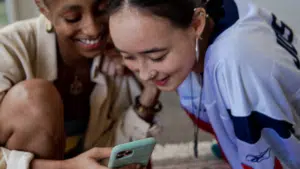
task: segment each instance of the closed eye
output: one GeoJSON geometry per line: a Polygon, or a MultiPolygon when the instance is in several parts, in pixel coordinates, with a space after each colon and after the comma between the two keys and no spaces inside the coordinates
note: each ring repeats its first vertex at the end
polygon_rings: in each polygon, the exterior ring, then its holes
{"type": "Polygon", "coordinates": [[[133,56],[123,56],[123,59],[126,60],[135,60],[137,58],[133,56]]]}
{"type": "Polygon", "coordinates": [[[81,20],[81,17],[76,17],[74,18],[65,18],[65,21],[69,23],[75,23],[81,20]]]}
{"type": "Polygon", "coordinates": [[[160,62],[164,60],[166,58],[167,54],[167,53],[157,58],[149,58],[154,62],[160,62]]]}

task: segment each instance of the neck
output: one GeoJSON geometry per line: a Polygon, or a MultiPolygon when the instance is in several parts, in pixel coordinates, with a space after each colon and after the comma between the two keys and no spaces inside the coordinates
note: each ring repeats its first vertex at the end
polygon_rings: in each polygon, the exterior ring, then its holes
{"type": "Polygon", "coordinates": [[[203,73],[205,65],[204,66],[205,56],[206,52],[209,45],[209,39],[210,39],[213,32],[214,27],[215,25],[212,19],[208,17],[205,28],[202,34],[202,40],[200,40],[199,47],[199,61],[195,63],[194,68],[193,66],[193,71],[197,73],[203,73]]]}
{"type": "Polygon", "coordinates": [[[64,63],[67,65],[71,67],[78,67],[82,65],[87,63],[88,61],[88,59],[84,57],[77,54],[76,50],[69,49],[71,48],[67,46],[69,45],[65,45],[64,42],[60,41],[57,37],[58,40],[57,43],[57,49],[59,57],[61,57],[64,63]]]}

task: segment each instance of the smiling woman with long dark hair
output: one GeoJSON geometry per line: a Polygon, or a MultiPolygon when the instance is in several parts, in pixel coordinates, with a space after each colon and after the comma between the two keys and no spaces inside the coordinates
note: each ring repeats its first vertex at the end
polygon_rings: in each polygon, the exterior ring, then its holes
{"type": "Polygon", "coordinates": [[[30,169],[81,169],[85,168],[98,169],[106,167],[100,165],[99,161],[108,157],[111,149],[105,147],[111,147],[117,144],[156,135],[150,128],[157,126],[153,120],[156,113],[160,111],[161,106],[157,100],[159,92],[155,85],[137,81],[133,74],[122,74],[122,66],[111,45],[107,45],[108,39],[108,19],[106,11],[107,0],[98,1],[92,0],[35,0],[42,14],[40,17],[15,23],[0,30],[0,132],[1,154],[0,168],[28,169],[30,163],[30,169]]]}

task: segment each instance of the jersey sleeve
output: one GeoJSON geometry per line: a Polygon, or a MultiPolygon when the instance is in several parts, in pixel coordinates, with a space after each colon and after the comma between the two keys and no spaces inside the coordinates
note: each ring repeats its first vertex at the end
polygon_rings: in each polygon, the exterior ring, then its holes
{"type": "Polygon", "coordinates": [[[265,168],[276,169],[283,168],[283,164],[292,169],[300,168],[300,158],[297,157],[300,153],[300,142],[296,124],[299,123],[299,116],[296,108],[293,104],[295,98],[292,98],[298,93],[299,87],[293,83],[294,78],[300,79],[300,76],[295,76],[294,72],[281,67],[274,63],[269,63],[262,59],[261,61],[253,62],[250,59],[250,62],[235,60],[220,65],[217,72],[217,89],[222,97],[222,101],[226,106],[228,115],[232,122],[238,154],[242,164],[245,169],[258,169],[265,168]],[[290,80],[283,78],[288,76],[290,80]]]}

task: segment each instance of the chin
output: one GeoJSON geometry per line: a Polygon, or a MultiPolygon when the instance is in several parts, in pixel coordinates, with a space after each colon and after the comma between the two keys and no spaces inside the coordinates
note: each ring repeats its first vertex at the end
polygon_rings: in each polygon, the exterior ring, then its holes
{"type": "Polygon", "coordinates": [[[87,58],[91,59],[101,55],[101,52],[82,52],[82,57],[83,55],[86,59],[87,58]]]}
{"type": "Polygon", "coordinates": [[[169,92],[176,91],[176,90],[178,86],[175,86],[175,87],[172,85],[167,85],[165,86],[157,86],[158,89],[162,91],[169,92]]]}

